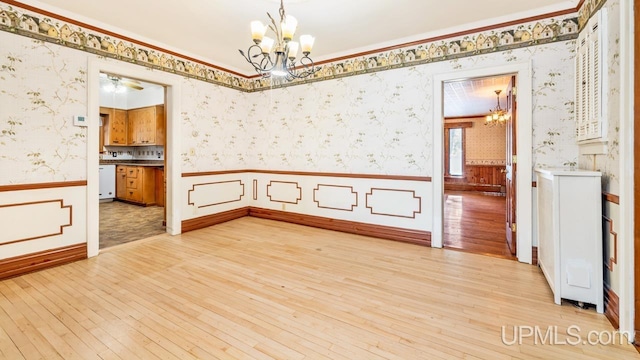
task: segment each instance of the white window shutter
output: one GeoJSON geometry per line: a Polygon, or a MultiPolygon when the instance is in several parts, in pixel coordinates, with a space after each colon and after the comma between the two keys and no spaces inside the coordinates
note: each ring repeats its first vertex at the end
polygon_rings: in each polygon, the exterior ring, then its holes
{"type": "Polygon", "coordinates": [[[605,138],[606,122],[605,100],[603,102],[603,91],[606,80],[606,69],[604,65],[607,56],[605,47],[606,41],[605,36],[606,8],[602,8],[593,16],[579,35],[577,42],[576,61],[575,117],[576,123],[577,142],[605,138]]]}

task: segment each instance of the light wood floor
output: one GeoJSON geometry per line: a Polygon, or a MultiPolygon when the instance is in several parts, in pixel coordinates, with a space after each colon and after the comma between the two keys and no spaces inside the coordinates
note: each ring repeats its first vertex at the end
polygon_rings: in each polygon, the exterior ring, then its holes
{"type": "Polygon", "coordinates": [[[517,259],[511,252],[506,241],[506,201],[504,196],[486,195],[480,192],[466,191],[445,191],[443,243],[446,248],[455,249],[473,253],[512,259],[517,259]]]}
{"type": "Polygon", "coordinates": [[[506,346],[501,341],[501,326],[507,326],[507,338],[512,341],[512,326],[558,326],[561,341],[568,326],[577,325],[584,337],[590,330],[613,331],[605,316],[568,305],[554,305],[550,291],[538,268],[514,261],[334,232],[274,221],[247,217],[175,237],[164,235],[109,248],[97,257],[0,282],[0,359],[214,359],[451,359],[455,358],[482,359],[623,359],[640,358],[630,345],[601,346],[537,345],[529,338],[520,345],[506,346]]]}

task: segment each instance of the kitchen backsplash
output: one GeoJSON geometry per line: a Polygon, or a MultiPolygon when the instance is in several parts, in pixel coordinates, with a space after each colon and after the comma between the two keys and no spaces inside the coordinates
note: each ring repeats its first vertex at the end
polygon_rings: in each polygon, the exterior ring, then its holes
{"type": "Polygon", "coordinates": [[[112,146],[105,146],[106,151],[100,155],[100,160],[164,160],[164,146],[138,146],[134,147],[112,146]]]}

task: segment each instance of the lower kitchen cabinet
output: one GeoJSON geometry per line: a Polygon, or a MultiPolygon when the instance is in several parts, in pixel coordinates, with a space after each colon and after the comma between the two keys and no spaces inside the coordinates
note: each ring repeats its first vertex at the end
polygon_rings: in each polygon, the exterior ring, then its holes
{"type": "Polygon", "coordinates": [[[142,205],[154,205],[156,202],[155,182],[156,168],[152,167],[136,166],[118,165],[116,169],[116,197],[117,199],[142,205]]]}
{"type": "Polygon", "coordinates": [[[156,205],[164,207],[165,205],[165,185],[164,172],[164,168],[158,167],[156,170],[156,182],[155,186],[156,196],[155,194],[156,200],[156,205]]]}

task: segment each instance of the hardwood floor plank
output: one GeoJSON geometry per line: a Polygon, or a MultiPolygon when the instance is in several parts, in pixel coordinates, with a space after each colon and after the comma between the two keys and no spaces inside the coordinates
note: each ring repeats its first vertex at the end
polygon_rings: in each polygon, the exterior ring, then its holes
{"type": "Polygon", "coordinates": [[[559,337],[566,337],[567,328],[576,324],[584,335],[589,331],[613,331],[607,319],[592,309],[578,309],[569,304],[555,305],[547,283],[537,267],[499,258],[425,247],[248,217],[177,236],[162,235],[110,248],[97,257],[0,282],[0,356],[20,354],[15,358],[188,359],[525,359],[542,358],[575,359],[640,358],[628,344],[562,346],[535,344],[533,338],[525,338],[522,344],[510,346],[501,343],[501,326],[558,327],[559,337]]]}
{"type": "Polygon", "coordinates": [[[0,358],[9,359],[24,359],[24,357],[14,342],[10,340],[9,334],[5,332],[4,327],[2,323],[0,323],[0,358]]]}
{"type": "Polygon", "coordinates": [[[474,191],[445,191],[443,242],[445,248],[510,259],[515,259],[508,247],[506,240],[506,212],[506,201],[504,196],[487,195],[483,193],[474,191]]]}

